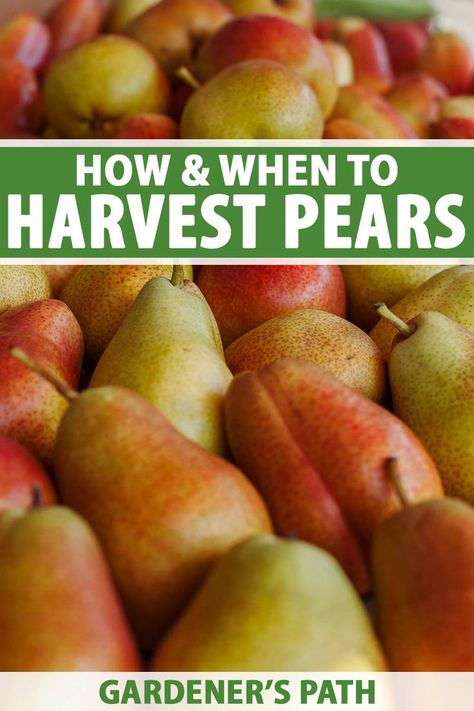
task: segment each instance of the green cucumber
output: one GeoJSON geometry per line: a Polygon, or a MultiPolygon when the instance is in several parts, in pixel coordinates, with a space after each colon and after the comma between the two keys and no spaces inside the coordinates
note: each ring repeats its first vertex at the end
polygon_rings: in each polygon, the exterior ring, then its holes
{"type": "Polygon", "coordinates": [[[418,21],[432,18],[437,12],[430,0],[315,0],[316,9],[318,17],[325,18],[356,17],[379,21],[418,21]]]}

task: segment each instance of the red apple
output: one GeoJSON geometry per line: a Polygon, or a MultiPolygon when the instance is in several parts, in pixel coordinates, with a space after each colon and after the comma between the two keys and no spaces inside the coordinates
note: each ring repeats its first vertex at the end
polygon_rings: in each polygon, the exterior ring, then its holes
{"type": "Polygon", "coordinates": [[[36,72],[43,67],[50,49],[51,37],[48,26],[34,14],[27,12],[17,14],[8,22],[0,27],[0,59],[13,59],[18,61],[36,72]]]}
{"type": "Polygon", "coordinates": [[[179,138],[179,126],[173,119],[165,115],[157,114],[139,114],[125,122],[120,128],[116,136],[117,139],[175,139],[179,138]]]}
{"type": "Polygon", "coordinates": [[[15,507],[24,507],[28,508],[33,504],[33,500],[37,495],[43,505],[51,505],[55,503],[56,497],[50,481],[41,464],[20,444],[0,433],[0,511],[15,507]]]}
{"type": "Polygon", "coordinates": [[[267,59],[283,64],[292,69],[312,87],[319,100],[324,115],[328,116],[333,109],[337,96],[337,85],[331,63],[321,42],[309,31],[283,18],[266,15],[251,15],[237,18],[223,26],[203,45],[194,68],[198,79],[207,81],[228,66],[251,59],[267,59]]]}
{"type": "Polygon", "coordinates": [[[313,265],[309,266],[262,266],[203,266],[196,280],[216,317],[225,347],[248,331],[274,317],[302,309],[313,308],[331,312],[343,317],[345,313],[345,287],[340,269],[336,266],[313,265]]]}

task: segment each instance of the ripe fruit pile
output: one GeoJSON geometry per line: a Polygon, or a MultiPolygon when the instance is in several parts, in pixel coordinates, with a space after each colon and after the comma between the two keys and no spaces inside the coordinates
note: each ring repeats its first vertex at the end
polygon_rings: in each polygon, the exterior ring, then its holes
{"type": "Polygon", "coordinates": [[[177,139],[362,139],[474,138],[474,55],[462,38],[428,23],[388,22],[375,24],[362,19],[316,20],[313,0],[114,0],[111,10],[106,0],[61,0],[44,20],[29,13],[20,13],[0,28],[0,137],[177,139]]]}
{"type": "Polygon", "coordinates": [[[474,267],[376,266],[210,266],[196,268],[177,266],[4,266],[0,268],[0,670],[51,670],[133,671],[144,667],[159,671],[474,671],[474,267]]]}

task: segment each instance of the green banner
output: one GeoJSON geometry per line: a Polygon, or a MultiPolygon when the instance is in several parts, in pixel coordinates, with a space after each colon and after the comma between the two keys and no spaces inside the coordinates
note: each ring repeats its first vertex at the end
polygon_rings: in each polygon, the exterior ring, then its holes
{"type": "Polygon", "coordinates": [[[166,144],[146,148],[111,144],[83,147],[77,145],[7,146],[0,147],[0,262],[12,259],[187,259],[365,259],[474,259],[474,210],[472,168],[474,161],[474,146],[429,145],[335,147],[325,144],[267,145],[244,146],[237,142],[226,146],[166,144]]]}

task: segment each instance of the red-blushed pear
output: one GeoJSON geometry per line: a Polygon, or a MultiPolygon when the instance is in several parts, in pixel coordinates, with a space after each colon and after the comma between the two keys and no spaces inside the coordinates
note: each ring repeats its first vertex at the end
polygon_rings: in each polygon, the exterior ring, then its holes
{"type": "Polygon", "coordinates": [[[361,593],[370,590],[368,555],[373,533],[384,519],[400,510],[400,502],[387,471],[387,459],[398,457],[401,478],[408,495],[415,502],[442,496],[442,486],[435,465],[415,435],[397,418],[388,411],[346,386],[309,361],[288,359],[275,362],[258,371],[239,374],[230,386],[225,403],[227,434],[235,461],[257,486],[267,504],[276,532],[283,536],[295,536],[326,549],[337,558],[361,593]]]}
{"type": "Polygon", "coordinates": [[[234,374],[245,371],[259,369],[272,362],[286,358],[298,358],[311,361],[324,370],[332,374],[345,384],[374,401],[381,402],[385,399],[387,381],[385,360],[380,350],[366,333],[353,324],[333,314],[311,309],[305,309],[273,318],[241,336],[226,349],[225,354],[227,365],[234,374]]]}
{"type": "Polygon", "coordinates": [[[373,137],[379,139],[407,139],[416,138],[416,134],[406,121],[398,114],[384,98],[363,85],[355,84],[350,86],[341,87],[337,103],[332,116],[333,119],[345,119],[356,123],[372,133],[373,137]]]}
{"type": "Polygon", "coordinates": [[[317,139],[322,136],[324,119],[318,99],[311,87],[289,68],[279,63],[263,59],[254,59],[229,66],[196,91],[188,101],[181,120],[181,136],[185,139],[317,139]]]}
{"type": "Polygon", "coordinates": [[[27,508],[33,506],[35,497],[41,496],[42,505],[51,505],[57,500],[51,483],[45,471],[38,461],[22,446],[17,442],[0,434],[0,511],[5,509],[18,507],[27,508]]]}
{"type": "Polygon", "coordinates": [[[39,85],[34,72],[27,66],[13,59],[0,59],[0,137],[8,137],[17,132],[35,132],[40,126],[42,115],[39,85]]]}
{"type": "Polygon", "coordinates": [[[136,393],[116,386],[87,389],[77,396],[70,395],[72,402],[62,421],[56,442],[55,471],[62,499],[86,518],[94,529],[104,550],[129,616],[140,643],[145,649],[152,649],[163,632],[183,609],[213,562],[235,544],[255,534],[270,531],[271,524],[263,501],[246,477],[231,463],[199,447],[179,434],[153,406],[136,393]]]}
{"type": "Polygon", "coordinates": [[[432,128],[438,119],[442,102],[447,97],[447,90],[444,85],[426,73],[420,72],[413,72],[399,76],[387,97],[389,103],[407,122],[421,139],[427,139],[431,137],[432,128]]]}
{"type": "Polygon", "coordinates": [[[106,27],[108,32],[116,33],[120,33],[136,18],[151,7],[157,4],[161,0],[112,0],[107,18],[106,27]]]}
{"type": "Polygon", "coordinates": [[[248,266],[226,266],[202,266],[196,281],[210,306],[218,324],[224,347],[226,347],[240,336],[272,318],[306,308],[312,308],[334,313],[340,316],[345,316],[345,288],[339,266],[319,265],[274,266],[270,265],[248,266]]]}
{"type": "Polygon", "coordinates": [[[74,671],[131,672],[138,671],[141,665],[135,643],[113,585],[111,577],[98,542],[86,522],[70,509],[57,506],[30,511],[18,508],[0,513],[0,668],[6,672],[70,672],[74,671]]]}
{"type": "Polygon", "coordinates": [[[405,509],[383,523],[375,534],[372,557],[372,569],[375,592],[377,627],[392,670],[396,672],[474,672],[474,508],[455,499],[446,498],[411,506],[409,500],[405,509]]]}
{"type": "Polygon", "coordinates": [[[173,74],[182,66],[190,67],[195,59],[199,47],[223,25],[232,18],[232,14],[227,6],[219,0],[162,0],[138,17],[128,25],[125,31],[127,35],[144,45],[169,74],[173,74]]]}
{"type": "Polygon", "coordinates": [[[109,138],[115,136],[119,125],[138,113],[147,112],[161,113],[167,110],[170,90],[166,75],[153,58],[140,44],[121,36],[105,35],[83,44],[57,57],[50,65],[44,80],[44,105],[49,124],[64,138],[109,138]]]}
{"type": "Polygon", "coordinates": [[[2,373],[0,384],[0,432],[20,442],[46,463],[50,464],[58,425],[68,405],[49,383],[36,374],[24,368],[10,353],[11,346],[24,347],[39,363],[67,382],[70,387],[77,387],[81,369],[83,349],[83,337],[80,327],[70,309],[61,301],[43,300],[13,309],[0,316],[0,369],[2,373]]]}
{"type": "Polygon", "coordinates": [[[288,20],[309,30],[313,30],[316,22],[313,0],[224,0],[236,16],[261,14],[278,16],[288,20]]]}
{"type": "Polygon", "coordinates": [[[450,93],[454,95],[469,94],[472,84],[474,73],[474,55],[471,49],[459,35],[451,32],[436,32],[429,37],[427,47],[420,63],[420,68],[445,85],[450,93]]]}
{"type": "Polygon", "coordinates": [[[322,41],[323,46],[332,66],[334,75],[338,86],[346,86],[351,85],[354,81],[354,67],[352,58],[349,52],[343,45],[333,41],[327,40],[322,41]]]}
{"type": "Polygon", "coordinates": [[[426,28],[420,24],[408,22],[383,22],[378,25],[379,29],[384,37],[390,58],[394,71],[398,74],[417,69],[428,42],[428,33],[426,28]]]}
{"type": "Polygon", "coordinates": [[[48,20],[52,36],[52,43],[51,52],[54,57],[96,37],[99,33],[104,22],[106,0],[60,0],[50,13],[48,20]]]}
{"type": "Polygon", "coordinates": [[[159,114],[139,114],[124,122],[117,132],[116,139],[123,139],[148,140],[170,140],[179,138],[179,126],[173,119],[168,116],[159,114]]]}
{"type": "Polygon", "coordinates": [[[459,96],[448,98],[441,102],[439,113],[438,120],[434,128],[434,137],[441,139],[470,139],[474,138],[474,96],[459,96]]]}
{"type": "Polygon", "coordinates": [[[49,280],[53,295],[55,297],[59,295],[61,291],[74,274],[83,267],[80,265],[47,265],[43,266],[49,280]]]}
{"type": "Polygon", "coordinates": [[[391,64],[386,44],[383,37],[375,25],[362,19],[350,18],[340,20],[336,23],[335,32],[336,36],[341,40],[351,56],[354,70],[354,83],[366,86],[377,93],[383,94],[391,88],[394,78],[391,64]]]}
{"type": "Polygon", "coordinates": [[[328,140],[371,140],[375,138],[374,134],[372,132],[356,122],[348,119],[336,118],[326,122],[323,137],[328,140]]]}
{"type": "Polygon", "coordinates": [[[194,68],[197,78],[202,81],[206,81],[228,66],[250,59],[266,59],[281,63],[295,71],[314,90],[326,118],[334,107],[338,92],[336,80],[331,63],[321,42],[310,32],[281,17],[262,15],[251,15],[237,18],[223,26],[201,48],[194,68]]]}
{"type": "Polygon", "coordinates": [[[8,22],[0,27],[0,59],[15,59],[34,71],[41,69],[44,65],[50,49],[51,39],[49,28],[40,18],[29,12],[24,12],[16,15],[8,22]]]}

